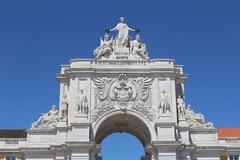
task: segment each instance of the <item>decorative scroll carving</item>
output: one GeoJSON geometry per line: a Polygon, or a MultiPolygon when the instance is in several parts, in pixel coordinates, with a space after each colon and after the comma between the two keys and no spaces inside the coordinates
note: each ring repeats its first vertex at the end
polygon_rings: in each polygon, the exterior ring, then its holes
{"type": "Polygon", "coordinates": [[[32,124],[32,128],[30,129],[48,129],[56,127],[59,119],[59,114],[58,110],[57,110],[55,105],[52,105],[52,109],[47,113],[46,114],[42,114],[38,120],[32,124]]]}
{"type": "Polygon", "coordinates": [[[202,114],[198,113],[194,113],[194,112],[191,107],[190,105],[189,105],[185,112],[186,112],[186,119],[190,127],[196,129],[214,129],[212,122],[207,122],[206,124],[204,116],[202,114]]]}
{"type": "Polygon", "coordinates": [[[155,109],[143,106],[133,106],[131,109],[141,113],[147,117],[150,121],[153,121],[155,117],[154,110],[155,109]]]}
{"type": "Polygon", "coordinates": [[[119,74],[118,78],[115,78],[99,77],[93,80],[95,85],[97,88],[96,94],[98,95],[97,98],[92,117],[93,121],[97,119],[102,115],[107,112],[111,110],[118,109],[126,110],[127,109],[131,109],[135,111],[139,112],[144,115],[150,120],[153,120],[155,116],[155,111],[151,108],[150,89],[153,79],[154,78],[149,76],[143,77],[138,77],[128,78],[126,74],[119,74]]]}
{"type": "Polygon", "coordinates": [[[108,78],[104,77],[106,78],[99,78],[93,79],[94,83],[98,90],[97,91],[98,99],[101,101],[103,101],[107,99],[108,98],[109,88],[110,85],[112,81],[113,80],[108,78]]]}
{"type": "Polygon", "coordinates": [[[152,84],[153,78],[154,77],[147,77],[143,78],[138,78],[134,79],[134,80],[138,85],[137,89],[138,87],[139,98],[140,100],[145,101],[149,98],[150,92],[150,85],[152,84]]]}

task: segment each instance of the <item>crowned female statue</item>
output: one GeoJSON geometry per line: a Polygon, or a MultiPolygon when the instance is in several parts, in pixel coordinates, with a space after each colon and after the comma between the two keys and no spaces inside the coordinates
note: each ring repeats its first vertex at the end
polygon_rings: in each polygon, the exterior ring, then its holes
{"type": "Polygon", "coordinates": [[[125,22],[125,18],[124,17],[120,17],[120,22],[113,28],[108,31],[117,31],[118,33],[116,41],[116,45],[119,46],[126,47],[128,46],[129,36],[129,31],[136,31],[136,30],[129,27],[128,26],[125,22]]]}

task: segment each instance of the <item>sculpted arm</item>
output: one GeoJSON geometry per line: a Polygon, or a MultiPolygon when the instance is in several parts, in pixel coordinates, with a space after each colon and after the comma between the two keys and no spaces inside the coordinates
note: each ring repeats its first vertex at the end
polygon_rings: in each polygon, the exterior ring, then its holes
{"type": "Polygon", "coordinates": [[[134,41],[131,41],[130,44],[130,51],[133,51],[134,45],[134,41]]]}
{"type": "Polygon", "coordinates": [[[128,30],[131,31],[135,32],[135,29],[133,29],[129,27],[128,26],[128,30]]]}
{"type": "Polygon", "coordinates": [[[114,31],[118,30],[119,26],[118,28],[119,24],[117,24],[114,28],[110,29],[110,31],[114,31]]]}

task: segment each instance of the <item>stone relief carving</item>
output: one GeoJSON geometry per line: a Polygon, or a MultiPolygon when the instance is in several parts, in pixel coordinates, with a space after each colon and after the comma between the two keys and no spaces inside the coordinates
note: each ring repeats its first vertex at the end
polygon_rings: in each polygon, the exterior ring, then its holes
{"type": "Polygon", "coordinates": [[[120,74],[118,77],[117,81],[114,82],[110,88],[110,99],[113,101],[117,101],[121,104],[119,105],[125,105],[126,103],[126,102],[135,100],[136,96],[136,89],[134,85],[129,81],[126,75],[127,74],[120,74]]]}
{"type": "Polygon", "coordinates": [[[87,97],[85,93],[84,94],[84,90],[80,90],[80,92],[77,96],[77,111],[79,115],[88,116],[89,110],[88,98],[87,97]]]}
{"type": "Polygon", "coordinates": [[[64,94],[63,99],[61,103],[61,107],[60,120],[66,121],[67,120],[68,112],[68,104],[67,95],[65,95],[64,94]]]}
{"type": "Polygon", "coordinates": [[[144,77],[146,78],[139,77],[141,78],[136,78],[132,80],[136,82],[138,91],[139,97],[140,100],[145,101],[149,98],[150,94],[150,87],[152,83],[153,79],[153,77],[144,77]]]}
{"type": "Polygon", "coordinates": [[[92,80],[94,81],[96,87],[97,87],[98,90],[97,91],[98,99],[101,101],[103,101],[107,99],[108,97],[109,92],[109,88],[111,84],[113,79],[105,77],[101,78],[97,78],[92,80]]]}
{"type": "Polygon", "coordinates": [[[151,107],[150,91],[150,87],[152,83],[153,79],[152,77],[148,76],[144,77],[140,77],[128,78],[126,74],[118,74],[120,75],[116,78],[99,77],[94,79],[93,78],[94,83],[97,88],[96,93],[97,97],[96,101],[97,101],[93,110],[93,113],[92,118],[94,122],[97,119],[102,115],[107,112],[116,109],[120,109],[122,110],[131,109],[141,113],[147,117],[148,119],[153,120],[155,116],[155,113],[151,107]]]}
{"type": "Polygon", "coordinates": [[[189,104],[188,107],[185,112],[186,112],[186,120],[191,128],[198,129],[214,129],[212,122],[207,122],[206,124],[204,116],[202,114],[198,113],[194,113],[194,112],[189,104]]]}
{"type": "Polygon", "coordinates": [[[57,109],[55,108],[58,108],[54,105],[52,105],[52,108],[48,113],[42,114],[38,120],[32,124],[32,128],[30,129],[38,129],[53,128],[57,126],[58,121],[59,117],[59,113],[57,109]]]}
{"type": "Polygon", "coordinates": [[[160,101],[158,109],[159,115],[160,116],[165,115],[167,116],[171,114],[171,106],[169,102],[168,95],[165,90],[162,90],[160,94],[160,101]]]}
{"type": "Polygon", "coordinates": [[[178,95],[177,102],[178,113],[179,119],[184,119],[185,117],[185,102],[183,98],[182,99],[181,95],[178,95]]]}

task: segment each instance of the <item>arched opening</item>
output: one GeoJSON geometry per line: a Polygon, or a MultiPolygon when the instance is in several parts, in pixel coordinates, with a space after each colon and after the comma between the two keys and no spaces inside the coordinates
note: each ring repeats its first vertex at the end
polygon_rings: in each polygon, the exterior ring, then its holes
{"type": "Polygon", "coordinates": [[[99,154],[98,152],[98,157],[102,157],[102,160],[140,160],[143,155],[145,155],[145,153],[144,148],[139,140],[134,136],[128,133],[124,132],[122,133],[114,133],[106,137],[101,143],[101,150],[99,154]]]}
{"type": "MultiPolygon", "coordinates": [[[[139,118],[130,114],[122,113],[114,115],[113,115],[105,119],[98,127],[95,136],[95,142],[100,145],[103,152],[103,153],[100,152],[97,157],[100,159],[106,160],[105,157],[100,157],[105,155],[104,151],[106,151],[107,150],[101,147],[105,147],[105,142],[109,140],[108,136],[109,137],[111,138],[112,136],[116,138],[116,135],[118,135],[117,137],[121,139],[122,147],[125,145],[126,148],[130,147],[129,145],[129,141],[126,139],[130,139],[134,142],[132,143],[137,143],[136,141],[141,142],[138,144],[143,144],[138,147],[139,148],[143,150],[143,154],[138,158],[138,160],[143,159],[150,159],[150,155],[145,149],[147,145],[151,143],[152,139],[152,137],[149,129],[147,125],[139,118]],[[120,134],[115,134],[118,133],[124,133],[123,136],[120,134]],[[131,137],[134,136],[135,138],[131,137]],[[122,142],[125,141],[127,142],[122,142]]],[[[132,159],[130,155],[130,157],[126,159],[132,159]]],[[[121,154],[126,154],[124,153],[118,153],[121,154]]],[[[117,145],[119,144],[115,144],[115,146],[117,145]]],[[[138,153],[139,151],[135,152],[138,153]]],[[[111,159],[106,159],[109,160],[111,159]]]]}

